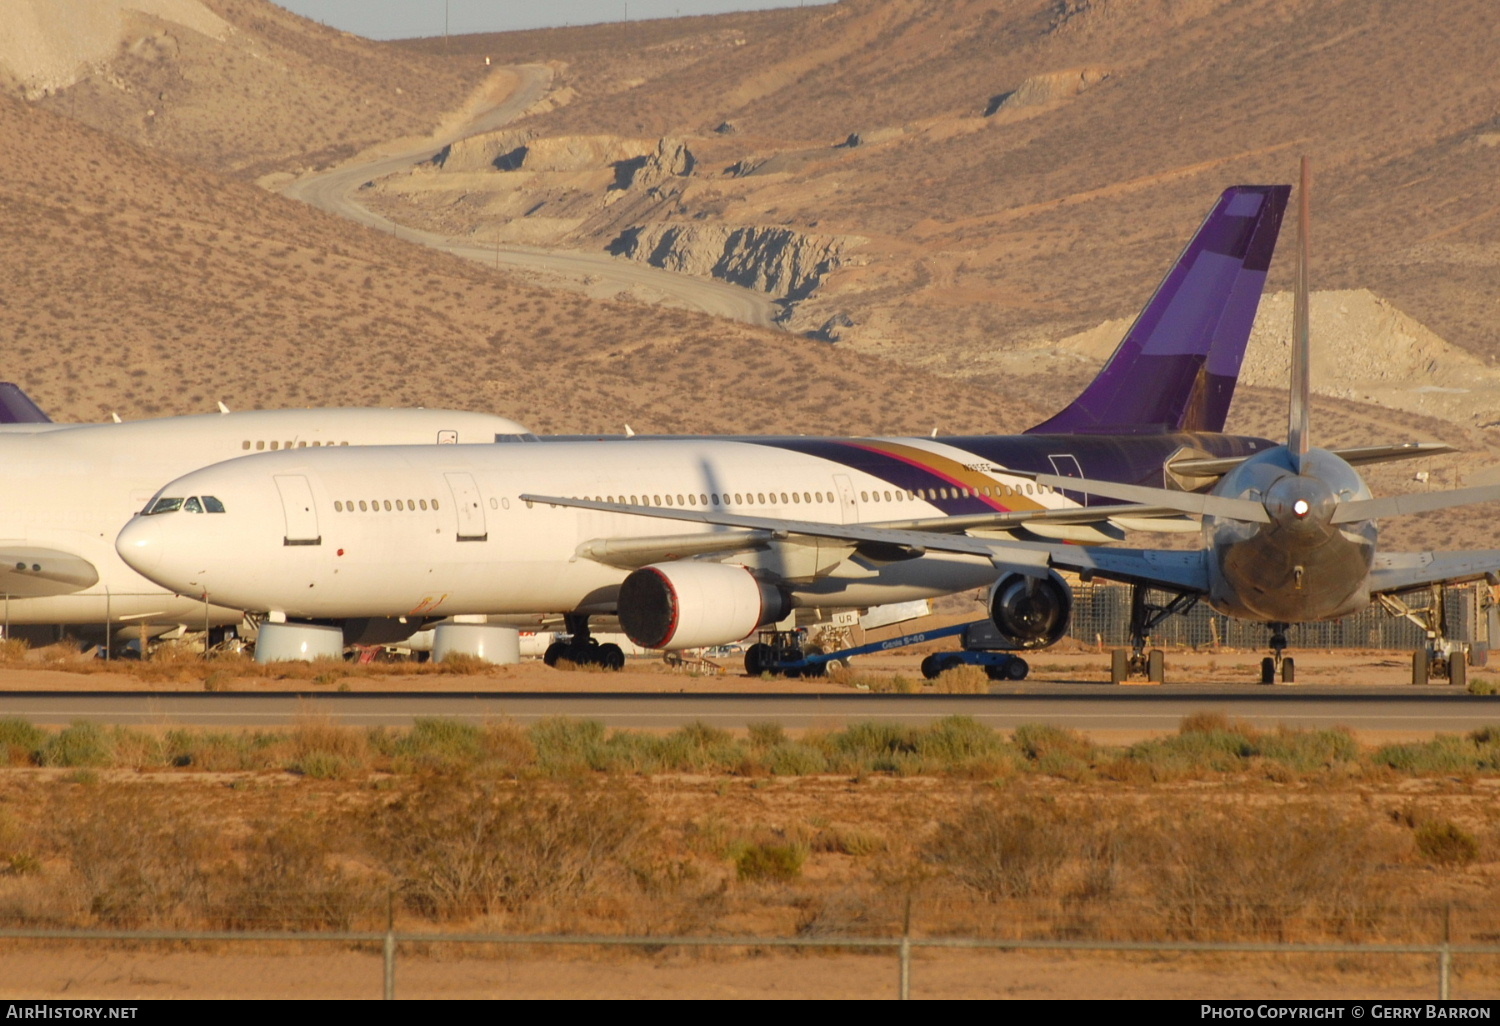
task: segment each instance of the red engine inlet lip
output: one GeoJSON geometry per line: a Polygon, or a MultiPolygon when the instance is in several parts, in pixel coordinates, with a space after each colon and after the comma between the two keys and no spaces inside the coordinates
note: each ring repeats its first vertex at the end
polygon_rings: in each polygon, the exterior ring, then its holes
{"type": "Polygon", "coordinates": [[[633,642],[645,648],[661,649],[667,647],[677,633],[680,617],[680,602],[670,579],[655,567],[645,567],[630,575],[622,585],[619,609],[621,626],[633,642]],[[664,604],[666,616],[652,615],[651,605],[664,604]],[[644,589],[647,595],[638,594],[644,589]],[[661,589],[655,594],[649,593],[661,589]]]}

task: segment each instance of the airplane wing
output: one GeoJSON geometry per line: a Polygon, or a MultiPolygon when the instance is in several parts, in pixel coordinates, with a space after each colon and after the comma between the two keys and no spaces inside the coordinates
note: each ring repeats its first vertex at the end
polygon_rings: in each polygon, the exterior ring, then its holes
{"type": "Polygon", "coordinates": [[[1500,484],[1442,491],[1413,493],[1375,499],[1341,502],[1332,516],[1332,523],[1343,523],[1428,512],[1460,506],[1500,500],[1500,484]]]}
{"type": "Polygon", "coordinates": [[[1207,592],[1208,578],[1203,551],[1120,549],[999,540],[893,528],[877,524],[845,525],[694,510],[634,505],[528,494],[520,497],[526,501],[738,528],[738,534],[670,536],[663,538],[597,540],[580,545],[579,554],[615,565],[643,566],[655,561],[708,552],[741,550],[798,535],[835,539],[851,543],[855,549],[880,559],[911,558],[930,551],[970,554],[988,558],[997,568],[1036,576],[1053,567],[1179,591],[1207,592]],[[689,544],[701,546],[694,554],[676,549],[689,544]],[[613,559],[628,557],[629,563],[616,564],[613,559]]]}
{"type": "MultiPolygon", "coordinates": [[[[785,540],[796,535],[845,541],[879,560],[917,557],[931,551],[969,554],[985,557],[1001,567],[1035,575],[1045,575],[1052,549],[1068,547],[1035,543],[988,540],[953,534],[888,528],[869,524],[847,525],[716,512],[613,503],[561,497],[526,494],[521,496],[522,501],[738,528],[748,532],[765,532],[764,541],[785,540]]],[[[631,545],[630,540],[600,540],[580,545],[580,555],[590,546],[631,545]]],[[[641,539],[645,543],[636,551],[636,559],[650,551],[651,539],[641,539]]],[[[744,537],[724,539],[724,543],[744,548],[744,537]]],[[[673,558],[667,552],[676,538],[658,548],[664,558],[673,558]]]]}
{"type": "Polygon", "coordinates": [[[20,544],[0,544],[0,593],[16,597],[41,597],[65,594],[86,589],[99,581],[99,574],[89,561],[70,553],[20,544]]]}
{"type": "Polygon", "coordinates": [[[1371,573],[1371,591],[1376,594],[1389,593],[1439,583],[1456,583],[1488,577],[1494,583],[1500,579],[1500,550],[1469,550],[1448,552],[1389,552],[1376,554],[1371,573]]]}

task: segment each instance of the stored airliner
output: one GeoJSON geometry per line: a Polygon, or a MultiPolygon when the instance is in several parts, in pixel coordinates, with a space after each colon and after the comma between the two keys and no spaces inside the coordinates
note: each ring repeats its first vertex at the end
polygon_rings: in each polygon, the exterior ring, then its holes
{"type": "Polygon", "coordinates": [[[133,624],[211,626],[239,623],[241,611],[182,597],[144,579],[121,561],[113,545],[116,534],[165,479],[239,455],[283,450],[306,451],[374,444],[473,443],[533,437],[516,421],[484,414],[425,409],[322,409],[249,411],[163,418],[121,423],[74,425],[52,423],[23,392],[13,386],[0,390],[0,409],[14,430],[0,433],[0,464],[5,470],[5,502],[0,505],[0,622],[7,626],[133,624]]]}
{"type": "Polygon", "coordinates": [[[574,641],[557,656],[618,666],[619,650],[591,643],[589,617],[616,614],[633,640],[649,648],[680,649],[735,641],[799,608],[844,609],[917,599],[990,584],[995,620],[1020,647],[1048,644],[1064,629],[1070,594],[1042,548],[1033,550],[963,533],[1095,541],[1120,538],[1122,528],[1147,526],[1176,509],[1104,505],[1077,489],[1035,482],[1035,472],[1189,489],[1210,485],[1225,469],[1273,445],[1267,440],[1221,434],[1289,192],[1287,186],[1240,186],[1225,191],[1099,375],[1069,407],[1024,435],[938,438],[636,438],[451,449],[412,447],[277,452],[196,471],[168,484],[119,535],[118,550],[133,568],[176,592],[207,603],[268,613],[272,620],[402,617],[414,623],[460,614],[563,613],[574,641]],[[664,533],[659,516],[700,521],[690,528],[664,533]],[[224,514],[205,514],[210,498],[224,514]]]}

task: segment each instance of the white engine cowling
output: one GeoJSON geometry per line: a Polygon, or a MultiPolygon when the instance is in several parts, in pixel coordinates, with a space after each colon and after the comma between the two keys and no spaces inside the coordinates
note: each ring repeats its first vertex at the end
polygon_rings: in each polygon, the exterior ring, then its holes
{"type": "Polygon", "coordinates": [[[1071,614],[1072,593],[1066,582],[1054,571],[1045,578],[1031,578],[1022,574],[1008,574],[998,579],[990,590],[987,605],[991,618],[999,632],[1013,642],[1017,649],[1043,649],[1059,641],[1066,632],[1071,614]]]}
{"type": "Polygon", "coordinates": [[[617,610],[622,628],[634,643],[649,649],[677,650],[732,643],[747,637],[761,625],[781,620],[790,610],[790,602],[777,588],[756,579],[746,567],[730,564],[684,561],[647,566],[631,573],[621,585],[617,610]]]}

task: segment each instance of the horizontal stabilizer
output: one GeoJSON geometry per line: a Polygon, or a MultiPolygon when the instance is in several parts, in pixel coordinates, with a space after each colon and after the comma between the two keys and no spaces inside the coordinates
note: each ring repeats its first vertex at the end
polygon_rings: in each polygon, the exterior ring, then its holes
{"type": "Polygon", "coordinates": [[[1417,493],[1374,499],[1343,502],[1334,510],[1332,523],[1344,523],[1429,512],[1461,506],[1500,500],[1500,484],[1445,491],[1417,493]]]}
{"type": "Polygon", "coordinates": [[[1210,590],[1205,550],[1180,551],[1172,550],[1069,546],[1054,552],[1052,562],[1055,567],[1076,572],[1087,577],[1096,576],[1173,591],[1202,594],[1210,590]]]}
{"type": "MultiPolygon", "coordinates": [[[[1269,523],[1270,519],[1262,504],[1253,501],[1205,494],[1043,474],[1032,475],[1037,482],[1054,487],[1104,496],[1140,504],[1144,507],[1161,508],[1191,515],[1220,517],[1254,523],[1269,523]]],[[[1007,471],[1014,474],[1022,473],[1017,471],[1007,471]]]]}
{"type": "Polygon", "coordinates": [[[1474,580],[1500,574],[1500,549],[1444,552],[1378,553],[1374,560],[1370,577],[1371,593],[1376,594],[1390,593],[1440,583],[1451,584],[1474,580]]]}
{"type": "MultiPolygon", "coordinates": [[[[1443,443],[1404,443],[1400,444],[1354,447],[1329,450],[1352,466],[1368,465],[1434,456],[1455,452],[1455,448],[1443,443]]],[[[1223,458],[1184,458],[1171,461],[1168,466],[1169,471],[1182,477],[1204,479],[1222,476],[1251,457],[1238,456],[1223,458]]]]}
{"type": "Polygon", "coordinates": [[[67,594],[85,589],[98,582],[99,576],[95,568],[89,561],[70,553],[20,544],[0,545],[0,593],[16,597],[41,597],[67,594]]]}

